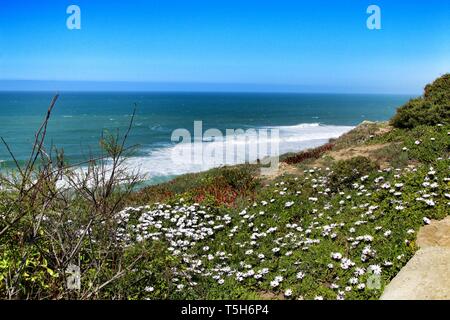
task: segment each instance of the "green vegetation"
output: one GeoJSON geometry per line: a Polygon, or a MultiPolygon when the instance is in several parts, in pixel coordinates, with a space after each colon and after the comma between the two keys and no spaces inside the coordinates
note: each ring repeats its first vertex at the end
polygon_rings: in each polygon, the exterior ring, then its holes
{"type": "Polygon", "coordinates": [[[334,150],[339,150],[364,144],[369,141],[379,132],[386,128],[386,125],[383,123],[379,123],[369,122],[365,121],[354,129],[347,133],[343,135],[333,143],[335,143],[334,150]]]}
{"type": "Polygon", "coordinates": [[[185,198],[197,202],[203,202],[207,199],[210,204],[217,204],[231,206],[242,200],[252,198],[259,186],[259,181],[257,175],[259,171],[259,166],[246,164],[228,167],[215,168],[205,172],[181,175],[168,182],[153,186],[146,187],[130,196],[129,201],[130,204],[143,203],[145,204],[159,202],[168,200],[179,194],[183,194],[185,198]]]}
{"type": "Polygon", "coordinates": [[[419,98],[413,99],[399,109],[397,113],[393,118],[391,122],[394,127],[401,128],[413,128],[420,125],[425,125],[450,124],[450,74],[446,74],[431,84],[426,86],[424,96],[419,98]]]}
{"type": "Polygon", "coordinates": [[[348,160],[344,160],[338,161],[332,165],[332,172],[328,178],[329,182],[329,186],[333,191],[337,191],[344,190],[349,187],[362,177],[367,175],[373,172],[378,168],[376,163],[369,159],[361,156],[357,156],[348,160]]]}
{"type": "MultiPolygon", "coordinates": [[[[450,204],[450,125],[446,117],[435,123],[427,117],[417,117],[405,105],[392,120],[393,128],[384,123],[365,123],[325,147],[289,155],[282,158],[295,170],[273,178],[258,176],[258,165],[248,165],[218,168],[206,172],[180,176],[167,183],[134,191],[139,177],[127,175],[123,168],[124,144],[118,135],[103,140],[105,155],[115,161],[89,160],[89,171],[81,172],[45,157],[49,153],[37,151],[42,162],[37,165],[31,160],[26,168],[17,170],[14,176],[2,176],[0,198],[0,298],[59,299],[63,298],[96,299],[377,299],[389,282],[409,260],[417,249],[415,242],[418,229],[432,219],[441,219],[448,215],[450,204]],[[81,268],[80,290],[71,290],[67,281],[73,274],[72,267],[81,268]],[[62,177],[68,183],[67,187],[57,186],[62,177]]],[[[424,99],[435,109],[448,112],[449,76],[445,76],[426,88],[424,99]]]]}

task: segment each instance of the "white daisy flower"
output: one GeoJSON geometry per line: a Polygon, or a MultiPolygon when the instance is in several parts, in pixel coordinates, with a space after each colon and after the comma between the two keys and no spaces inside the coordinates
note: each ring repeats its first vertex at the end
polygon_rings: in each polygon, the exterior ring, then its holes
{"type": "Polygon", "coordinates": [[[291,289],[287,289],[284,293],[284,296],[287,297],[291,297],[292,295],[292,290],[291,289]]]}

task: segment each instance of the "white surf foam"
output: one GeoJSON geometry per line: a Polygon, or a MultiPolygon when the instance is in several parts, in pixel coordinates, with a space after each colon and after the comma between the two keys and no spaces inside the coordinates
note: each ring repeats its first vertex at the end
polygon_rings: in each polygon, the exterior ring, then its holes
{"type": "MultiPolygon", "coordinates": [[[[249,157],[248,152],[237,152],[236,157],[232,163],[227,163],[225,157],[204,157],[202,163],[193,163],[190,153],[191,144],[180,144],[152,150],[145,156],[134,157],[127,159],[126,165],[129,169],[134,171],[138,170],[150,180],[160,177],[178,175],[182,174],[202,171],[228,164],[243,163],[247,161],[256,161],[255,157],[249,157]]],[[[231,142],[226,142],[224,138],[204,143],[209,150],[218,150],[232,146],[238,148],[240,144],[255,145],[259,147],[263,144],[268,144],[278,142],[280,155],[289,152],[295,152],[322,145],[332,138],[336,138],[349,131],[355,127],[347,126],[321,125],[318,123],[309,123],[290,126],[271,127],[279,130],[279,136],[276,142],[273,138],[261,139],[257,140],[256,137],[251,137],[246,141],[237,139],[231,142]]],[[[258,158],[261,159],[268,155],[258,154],[258,158]]]]}

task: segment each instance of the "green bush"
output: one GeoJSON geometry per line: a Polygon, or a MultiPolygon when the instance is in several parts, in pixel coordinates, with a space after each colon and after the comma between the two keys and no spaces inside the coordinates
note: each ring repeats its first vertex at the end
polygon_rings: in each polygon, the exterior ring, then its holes
{"type": "Polygon", "coordinates": [[[377,164],[368,158],[362,156],[358,156],[347,160],[343,160],[336,162],[332,168],[332,172],[329,177],[329,184],[330,188],[334,191],[340,191],[351,186],[355,182],[360,178],[364,176],[369,174],[378,169],[377,164]]]}
{"type": "Polygon", "coordinates": [[[426,86],[424,94],[425,99],[439,105],[446,105],[448,109],[450,105],[450,74],[446,74],[439,78],[432,83],[426,86]]]}
{"type": "Polygon", "coordinates": [[[435,125],[441,123],[448,123],[449,116],[447,110],[441,106],[433,104],[426,100],[422,98],[419,98],[411,100],[403,106],[398,109],[396,115],[392,118],[391,123],[394,127],[411,129],[420,125],[435,125]]]}
{"type": "Polygon", "coordinates": [[[229,167],[223,167],[220,171],[220,175],[224,178],[228,185],[232,186],[234,189],[241,190],[251,190],[255,188],[256,184],[255,175],[256,177],[258,168],[254,166],[246,165],[239,165],[241,166],[229,167]]]}
{"type": "Polygon", "coordinates": [[[446,74],[432,83],[426,86],[424,96],[417,98],[411,100],[397,110],[396,115],[392,118],[391,123],[394,127],[410,129],[420,125],[450,124],[450,74],[446,74]]]}
{"type": "Polygon", "coordinates": [[[398,143],[390,143],[383,147],[374,151],[373,155],[378,161],[382,161],[390,164],[394,168],[402,168],[407,166],[409,158],[407,152],[402,151],[402,144],[398,143]]]}

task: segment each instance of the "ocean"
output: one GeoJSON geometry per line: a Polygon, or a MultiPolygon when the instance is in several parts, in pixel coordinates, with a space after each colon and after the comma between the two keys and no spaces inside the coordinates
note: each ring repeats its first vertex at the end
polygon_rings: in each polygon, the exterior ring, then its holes
{"type": "MultiPolygon", "coordinates": [[[[200,165],[178,159],[175,163],[172,156],[176,144],[170,140],[174,129],[183,128],[193,133],[195,121],[202,121],[203,131],[214,127],[224,133],[226,129],[244,129],[275,128],[279,130],[279,145],[280,153],[296,151],[320,145],[335,137],[342,135],[364,120],[375,121],[387,120],[394,114],[396,109],[412,97],[404,95],[301,94],[279,93],[153,93],[129,92],[123,93],[101,92],[61,92],[49,123],[47,141],[47,150],[53,146],[64,149],[65,155],[71,164],[86,160],[91,155],[99,154],[99,139],[103,131],[124,133],[128,127],[131,115],[136,103],[136,117],[127,145],[137,145],[135,153],[126,161],[131,171],[137,168],[145,175],[149,183],[159,183],[180,174],[204,170],[222,164],[217,162],[200,165]]],[[[34,138],[34,134],[44,117],[49,104],[53,96],[52,92],[0,92],[0,136],[6,140],[19,161],[24,161],[29,156],[34,138]]],[[[13,162],[3,144],[0,148],[0,160],[3,170],[11,167],[13,162]]],[[[218,139],[207,143],[221,143],[218,139]]]]}

